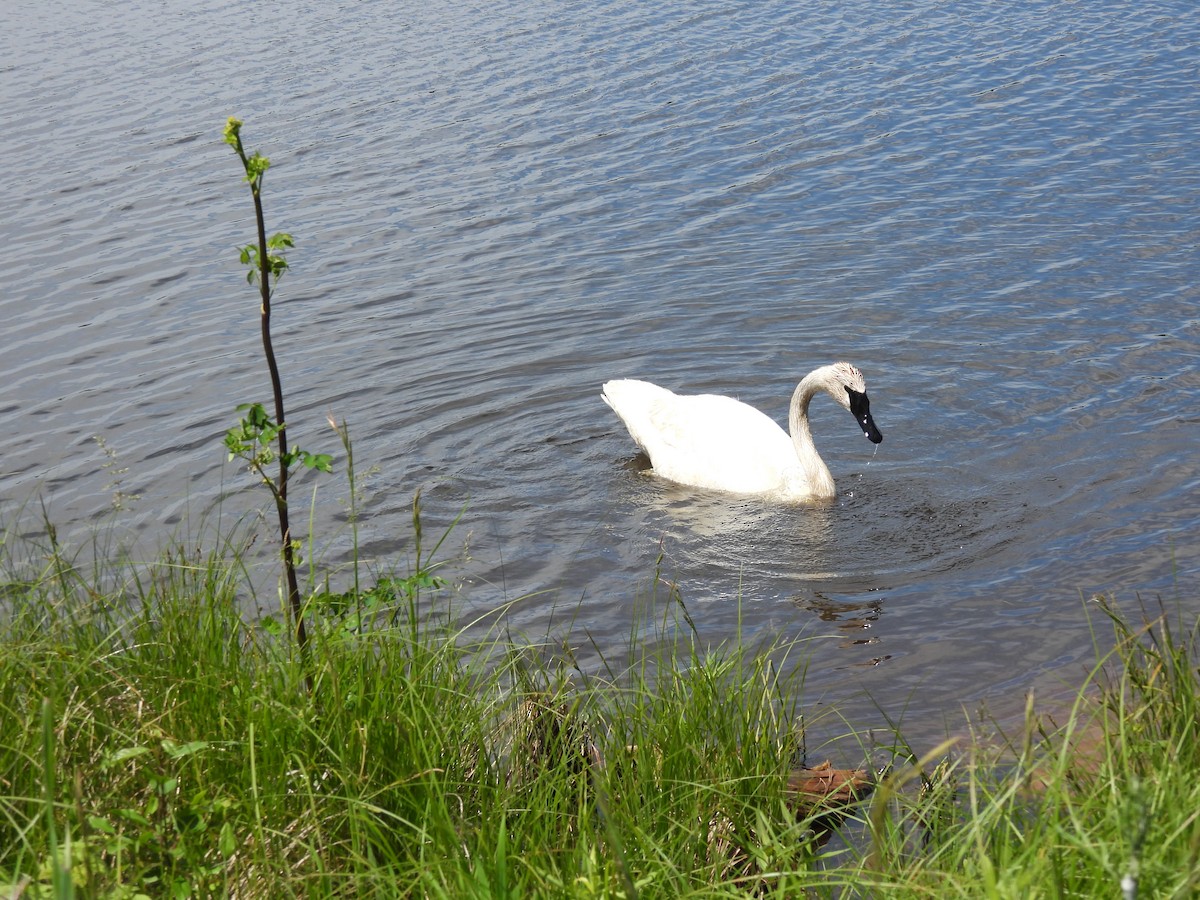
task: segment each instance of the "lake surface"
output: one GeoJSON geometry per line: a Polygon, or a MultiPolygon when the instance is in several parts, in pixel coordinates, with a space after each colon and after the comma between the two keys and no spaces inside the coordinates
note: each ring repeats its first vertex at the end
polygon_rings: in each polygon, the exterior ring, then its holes
{"type": "MultiPolygon", "coordinates": [[[[339,448],[326,414],[348,421],[364,482],[362,548],[374,560],[411,557],[411,499],[422,487],[429,535],[467,508],[445,549],[473,609],[506,609],[513,632],[573,645],[585,670],[663,614],[670,579],[704,641],[811,638],[805,700],[838,703],[854,726],[901,719],[912,741],[936,737],[983,703],[1004,718],[1019,712],[1025,691],[1077,684],[1093,657],[1087,598],[1107,591],[1129,610],[1158,598],[1195,620],[1200,553],[1200,7],[1193,3],[694,2],[295,4],[251,20],[240,3],[60,3],[8,3],[0,43],[0,275],[2,282],[0,497],[10,512],[39,491],[64,533],[119,527],[153,544],[192,530],[214,506],[229,521],[267,500],[220,446],[238,403],[268,399],[255,299],[235,254],[253,231],[251,200],[221,130],[228,115],[243,117],[245,142],[273,159],[266,183],[267,227],[296,235],[273,320],[293,440],[314,451],[339,448]],[[843,358],[862,368],[884,442],[876,449],[833,402],[813,401],[813,432],[841,492],[831,508],[787,507],[684,489],[642,474],[631,440],[598,395],[604,379],[640,376],[681,391],[730,393],[784,421],[792,388],[809,369],[843,358]],[[139,496],[112,514],[115,492],[139,496]]],[[[344,478],[326,479],[315,512],[327,561],[348,559],[344,478]]]]}

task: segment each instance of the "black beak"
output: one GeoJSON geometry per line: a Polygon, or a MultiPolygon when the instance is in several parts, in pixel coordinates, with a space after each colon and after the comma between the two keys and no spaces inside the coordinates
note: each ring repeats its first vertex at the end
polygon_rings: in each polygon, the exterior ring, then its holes
{"type": "Polygon", "coordinates": [[[847,387],[846,389],[849,396],[850,409],[856,421],[863,430],[866,437],[873,443],[878,444],[882,442],[883,438],[881,433],[873,421],[869,408],[869,401],[866,393],[857,392],[847,387]]]}

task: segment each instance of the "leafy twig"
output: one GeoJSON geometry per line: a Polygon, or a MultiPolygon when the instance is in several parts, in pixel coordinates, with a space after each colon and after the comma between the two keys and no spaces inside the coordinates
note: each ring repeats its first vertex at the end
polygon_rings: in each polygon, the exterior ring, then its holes
{"type": "MultiPolygon", "coordinates": [[[[231,455],[243,458],[271,491],[278,515],[288,599],[298,646],[303,654],[308,641],[296,572],[297,541],[293,540],[288,513],[288,479],[291,468],[297,463],[326,472],[331,471],[331,456],[313,453],[288,446],[282,385],[270,335],[271,279],[280,279],[289,266],[282,252],[294,246],[292,235],[281,232],[267,238],[261,194],[263,179],[270,165],[269,159],[256,152],[247,155],[240,136],[241,121],[231,116],[224,129],[224,140],[232,147],[242,163],[254,200],[258,241],[240,249],[241,262],[249,266],[247,282],[258,285],[261,298],[261,336],[272,385],[275,415],[273,420],[261,404],[247,404],[238,407],[244,414],[239,424],[228,431],[224,442],[231,455]],[[267,472],[267,467],[278,460],[278,475],[273,479],[267,472]]],[[[312,691],[311,674],[306,673],[306,686],[312,691]]]]}

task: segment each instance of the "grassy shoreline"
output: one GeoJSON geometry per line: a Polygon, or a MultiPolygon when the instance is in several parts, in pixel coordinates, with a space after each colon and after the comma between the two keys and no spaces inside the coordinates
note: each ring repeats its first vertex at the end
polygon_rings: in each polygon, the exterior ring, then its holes
{"type": "Polygon", "coordinates": [[[834,818],[798,802],[791,784],[804,753],[795,686],[775,659],[804,652],[799,646],[705,648],[686,637],[631,650],[632,665],[588,677],[510,640],[499,626],[467,643],[463,625],[448,617],[432,565],[348,594],[318,596],[305,661],[285,633],[245,620],[238,605],[249,578],[235,534],[218,538],[214,550],[174,543],[149,564],[111,558],[82,570],[53,539],[21,539],[8,530],[0,559],[0,603],[6,623],[0,660],[0,889],[24,897],[239,896],[589,897],[810,896],[868,897],[1189,896],[1200,887],[1200,701],[1195,630],[1169,626],[1166,615],[1136,626],[1109,612],[1117,647],[1081,689],[1064,726],[1051,733],[1030,708],[1025,728],[1000,751],[943,745],[915,757],[897,736],[895,759],[870,796],[834,818]]]}

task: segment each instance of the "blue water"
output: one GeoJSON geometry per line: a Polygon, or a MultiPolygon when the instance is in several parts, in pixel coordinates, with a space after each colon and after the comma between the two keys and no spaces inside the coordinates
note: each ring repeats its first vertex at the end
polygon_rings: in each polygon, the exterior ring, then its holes
{"type": "MultiPolygon", "coordinates": [[[[465,603],[482,611],[505,607],[513,631],[572,645],[584,668],[621,649],[652,601],[655,571],[674,583],[704,641],[811,637],[806,699],[838,703],[855,725],[902,718],[910,735],[937,734],[980,705],[1014,715],[1029,688],[1047,694],[1079,681],[1093,656],[1087,598],[1104,591],[1132,610],[1140,597],[1197,615],[1200,161],[1200,10],[1192,3],[675,3],[291,5],[255,25],[233,2],[94,5],[10,3],[0,41],[0,268],[4,330],[0,497],[12,508],[39,490],[63,531],[120,528],[151,542],[186,531],[217,505],[228,520],[266,500],[219,446],[237,403],[267,398],[254,301],[235,255],[253,230],[249,197],[219,133],[228,114],[244,118],[247,143],[273,159],[266,183],[268,227],[297,236],[274,316],[293,438],[315,451],[338,448],[325,415],[349,421],[363,483],[362,548],[378,560],[411,558],[410,500],[422,487],[429,533],[467,509],[444,549],[465,603]],[[884,442],[876,451],[833,403],[814,401],[814,433],[841,491],[832,509],[790,508],[683,489],[641,474],[632,443],[597,394],[608,377],[644,377],[681,391],[731,393],[783,420],[792,387],[810,368],[845,357],[863,369],[884,442]]],[[[348,559],[345,480],[326,480],[314,508],[326,561],[348,559]]]]}

